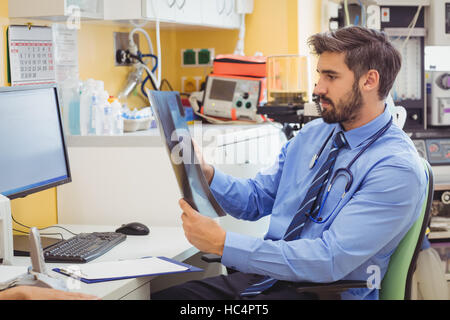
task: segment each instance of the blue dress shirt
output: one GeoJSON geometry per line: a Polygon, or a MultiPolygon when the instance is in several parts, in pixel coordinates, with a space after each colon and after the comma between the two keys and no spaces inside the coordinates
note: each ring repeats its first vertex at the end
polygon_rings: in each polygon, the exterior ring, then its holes
{"type": "MultiPolygon", "coordinates": [[[[385,273],[391,256],[400,241],[420,214],[426,191],[427,179],[424,167],[410,138],[394,124],[356,160],[351,169],[354,179],[350,190],[341,198],[347,181],[343,175],[337,178],[324,205],[321,216],[326,217],[332,213],[326,223],[318,224],[307,219],[300,239],[291,241],[281,240],[315,176],[325,160],[330,149],[331,139],[313,168],[309,169],[310,160],[318,151],[332,130],[342,131],[341,124],[326,124],[320,118],[305,125],[296,136],[284,145],[274,165],[259,172],[254,179],[242,179],[229,176],[216,169],[211,185],[212,192],[225,211],[236,218],[254,221],[271,214],[268,232],[263,239],[227,231],[222,260],[223,264],[243,272],[260,274],[287,281],[331,282],[339,280],[370,280],[375,288],[350,289],[342,294],[342,299],[378,299],[377,287],[385,273]]],[[[391,116],[387,108],[382,114],[364,126],[343,133],[349,145],[340,150],[333,171],[345,167],[368,142],[373,135],[389,122],[391,116]]]]}

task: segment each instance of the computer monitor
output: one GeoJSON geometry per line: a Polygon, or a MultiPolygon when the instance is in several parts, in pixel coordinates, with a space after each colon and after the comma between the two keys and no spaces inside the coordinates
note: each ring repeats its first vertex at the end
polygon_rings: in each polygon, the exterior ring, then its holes
{"type": "Polygon", "coordinates": [[[47,85],[45,86],[8,87],[0,88],[0,193],[10,199],[18,198],[72,181],[71,177],[61,118],[61,114],[56,85],[47,85]]]}

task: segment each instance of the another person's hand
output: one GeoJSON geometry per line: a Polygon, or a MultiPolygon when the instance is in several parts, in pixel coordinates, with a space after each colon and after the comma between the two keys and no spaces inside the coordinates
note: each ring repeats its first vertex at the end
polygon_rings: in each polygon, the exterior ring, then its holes
{"type": "Polygon", "coordinates": [[[181,217],[183,222],[183,228],[188,241],[202,252],[213,253],[222,256],[226,235],[226,231],[220,227],[220,226],[217,222],[210,218],[202,215],[195,210],[183,199],[180,199],[179,204],[183,212],[181,217]]]}
{"type": "Polygon", "coordinates": [[[0,300],[98,300],[98,298],[94,296],[80,293],[71,292],[67,292],[53,289],[31,286],[17,286],[0,292],[0,300]]]}
{"type": "Polygon", "coordinates": [[[192,142],[194,149],[195,154],[198,160],[202,170],[209,185],[211,182],[214,176],[214,167],[206,162],[203,157],[201,149],[194,139],[192,139],[192,142]]]}

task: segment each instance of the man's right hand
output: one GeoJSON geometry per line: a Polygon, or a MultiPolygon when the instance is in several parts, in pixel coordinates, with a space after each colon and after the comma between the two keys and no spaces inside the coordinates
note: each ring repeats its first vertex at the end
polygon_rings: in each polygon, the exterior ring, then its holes
{"type": "Polygon", "coordinates": [[[200,146],[196,143],[194,139],[192,139],[192,143],[194,148],[194,151],[198,160],[202,170],[209,185],[210,185],[214,176],[214,167],[206,162],[203,157],[202,152],[200,146]]]}

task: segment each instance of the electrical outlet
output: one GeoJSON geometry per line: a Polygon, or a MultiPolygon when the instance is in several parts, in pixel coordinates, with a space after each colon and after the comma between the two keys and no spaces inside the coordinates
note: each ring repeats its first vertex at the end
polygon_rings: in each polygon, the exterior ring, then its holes
{"type": "Polygon", "coordinates": [[[205,48],[201,49],[181,49],[181,67],[199,67],[212,66],[214,58],[214,48],[205,48]]]}
{"type": "MultiPolygon", "coordinates": [[[[125,32],[114,32],[114,54],[115,66],[131,66],[132,64],[130,60],[131,59],[127,59],[124,53],[126,51],[129,49],[129,33],[125,32]]],[[[135,43],[139,49],[139,36],[138,34],[134,34],[133,38],[135,43]]]]}
{"type": "Polygon", "coordinates": [[[191,93],[193,92],[200,91],[200,86],[203,79],[203,77],[199,76],[189,77],[183,76],[181,79],[181,92],[186,93],[191,93]]]}
{"type": "Polygon", "coordinates": [[[187,49],[182,51],[182,65],[187,66],[193,66],[197,64],[196,53],[193,49],[187,49]]]}
{"type": "Polygon", "coordinates": [[[211,65],[213,57],[213,52],[212,54],[211,49],[200,49],[197,53],[197,58],[198,56],[197,62],[198,60],[198,65],[211,65]]]}
{"type": "Polygon", "coordinates": [[[182,77],[181,80],[181,91],[184,93],[190,93],[196,91],[196,86],[195,79],[192,77],[182,77]]]}

